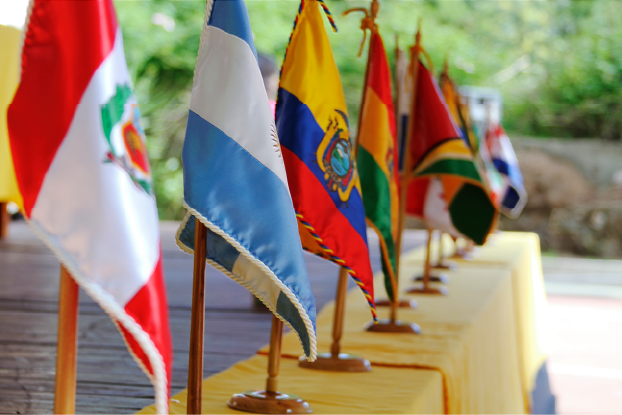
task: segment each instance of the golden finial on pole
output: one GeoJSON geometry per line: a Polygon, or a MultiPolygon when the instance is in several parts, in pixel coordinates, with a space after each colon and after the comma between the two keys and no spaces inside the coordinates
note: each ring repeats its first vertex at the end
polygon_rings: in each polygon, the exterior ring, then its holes
{"type": "Polygon", "coordinates": [[[364,36],[359,49],[358,57],[361,57],[366,40],[367,36],[367,30],[373,32],[377,31],[378,28],[375,22],[380,6],[378,0],[372,0],[369,11],[362,7],[349,9],[343,12],[342,15],[346,16],[352,12],[356,12],[357,11],[362,12],[366,15],[361,21],[361,30],[363,30],[364,36]]]}

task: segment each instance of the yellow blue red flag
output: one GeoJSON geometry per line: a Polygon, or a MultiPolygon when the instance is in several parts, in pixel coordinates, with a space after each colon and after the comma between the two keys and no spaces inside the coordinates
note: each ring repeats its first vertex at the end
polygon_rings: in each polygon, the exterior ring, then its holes
{"type": "Polygon", "coordinates": [[[336,263],[345,268],[362,290],[371,308],[375,319],[372,273],[367,242],[365,216],[358,173],[350,139],[348,114],[339,74],[320,12],[320,6],[324,10],[335,29],[330,13],[322,1],[314,0],[302,0],[282,68],[276,108],[276,126],[281,145],[290,189],[299,224],[299,229],[304,249],[336,263]]]}

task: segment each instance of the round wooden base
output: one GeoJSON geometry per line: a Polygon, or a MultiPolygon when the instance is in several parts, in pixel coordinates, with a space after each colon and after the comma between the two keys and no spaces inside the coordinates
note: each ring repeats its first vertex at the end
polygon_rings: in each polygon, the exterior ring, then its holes
{"type": "Polygon", "coordinates": [[[420,326],[414,323],[404,322],[398,320],[393,322],[390,320],[379,320],[377,324],[372,323],[367,326],[366,330],[370,332],[383,333],[397,333],[416,334],[420,334],[421,330],[420,326]]]}
{"type": "Polygon", "coordinates": [[[471,261],[473,258],[473,254],[470,252],[463,251],[459,251],[454,253],[451,258],[454,259],[462,259],[467,261],[471,261]]]}
{"type": "MultiPolygon", "coordinates": [[[[398,304],[398,308],[408,308],[415,309],[419,306],[416,300],[400,300],[398,304]]],[[[393,304],[387,299],[382,299],[380,300],[376,300],[375,305],[378,307],[389,307],[393,304]]]]}
{"type": "Polygon", "coordinates": [[[265,391],[245,391],[245,392],[233,395],[227,403],[230,408],[250,413],[267,414],[308,414],[313,412],[308,403],[297,396],[298,395],[285,394],[278,392],[274,393],[265,391]]]}
{"type": "Polygon", "coordinates": [[[451,261],[441,261],[439,264],[438,262],[435,264],[431,264],[431,268],[434,269],[441,269],[453,271],[457,269],[459,267],[458,266],[455,262],[451,261]]]}
{"type": "Polygon", "coordinates": [[[447,295],[448,291],[447,287],[426,287],[422,285],[415,287],[408,290],[407,289],[407,293],[412,294],[416,294],[437,295],[447,295]]]}
{"type": "MultiPolygon", "coordinates": [[[[431,282],[447,284],[449,283],[449,277],[447,274],[442,273],[438,274],[430,275],[429,281],[431,282]]],[[[412,280],[415,282],[419,282],[423,281],[423,275],[418,275],[412,280]]]]}
{"type": "Polygon", "coordinates": [[[343,372],[368,372],[372,370],[371,365],[369,361],[358,356],[341,353],[336,356],[330,353],[320,353],[314,362],[309,362],[304,355],[299,360],[299,367],[309,369],[343,372]]]}
{"type": "MultiPolygon", "coordinates": [[[[438,282],[442,284],[449,284],[449,276],[446,274],[438,274],[434,275],[430,275],[430,282],[438,282]]],[[[423,281],[423,275],[418,275],[412,280],[415,282],[419,282],[423,281]]]]}

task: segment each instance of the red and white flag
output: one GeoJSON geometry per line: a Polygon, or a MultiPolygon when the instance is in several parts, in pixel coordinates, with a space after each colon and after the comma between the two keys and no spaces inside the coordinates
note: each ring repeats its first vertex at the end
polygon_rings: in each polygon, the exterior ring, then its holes
{"type": "Polygon", "coordinates": [[[21,81],[7,115],[11,148],[18,184],[23,197],[25,215],[31,227],[58,257],[76,281],[106,312],[118,326],[132,355],[154,384],[158,413],[167,413],[168,391],[172,361],[172,345],[168,319],[168,308],[162,269],[158,216],[151,183],[151,175],[139,111],[125,60],[122,35],[111,0],[63,1],[33,0],[30,4],[21,59],[21,81]]]}

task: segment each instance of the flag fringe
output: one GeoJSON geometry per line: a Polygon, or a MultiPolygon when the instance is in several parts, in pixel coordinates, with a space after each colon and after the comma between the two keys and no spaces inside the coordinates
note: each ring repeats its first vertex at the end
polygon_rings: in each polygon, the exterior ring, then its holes
{"type": "MultiPolygon", "coordinates": [[[[195,217],[209,229],[222,237],[247,259],[260,269],[289,299],[294,305],[300,313],[308,333],[310,341],[310,354],[307,358],[310,362],[315,361],[317,357],[317,341],[314,327],[311,320],[303,306],[293,293],[290,288],[285,285],[268,266],[254,256],[234,238],[229,235],[202,215],[195,209],[189,206],[185,200],[181,202],[188,211],[176,234],[176,243],[181,250],[189,254],[194,255],[194,250],[185,245],[180,239],[181,232],[185,227],[188,221],[191,217],[195,217]]],[[[256,297],[281,321],[294,332],[296,331],[291,324],[279,315],[274,307],[254,290],[246,281],[235,274],[229,271],[216,262],[206,258],[206,261],[215,268],[250,291],[256,297]]],[[[301,346],[305,349],[299,336],[298,336],[301,346]]]]}
{"type": "Polygon", "coordinates": [[[326,256],[322,256],[323,258],[335,263],[347,270],[349,274],[359,287],[363,293],[367,301],[371,311],[374,322],[377,323],[377,316],[373,298],[371,296],[365,287],[364,283],[356,276],[356,272],[350,267],[346,265],[345,261],[338,256],[334,255],[334,251],[324,244],[322,239],[315,231],[311,224],[307,222],[302,214],[296,212],[296,216],[298,220],[303,226],[316,241],[320,247],[324,250],[326,256]]]}
{"type": "Polygon", "coordinates": [[[90,281],[78,268],[62,248],[55,244],[46,232],[33,220],[25,219],[33,231],[56,256],[67,269],[76,282],[104,311],[118,327],[119,323],[131,334],[149,359],[153,372],[153,376],[148,370],[140,359],[135,355],[121,330],[119,330],[129,352],[140,367],[150,380],[155,390],[155,398],[156,410],[158,414],[168,414],[168,382],[163,357],[149,336],[131,316],[127,314],[124,310],[110,294],[106,292],[97,284],[90,281]]]}
{"type": "Polygon", "coordinates": [[[199,63],[203,60],[204,48],[205,40],[207,32],[209,20],[213,9],[214,0],[206,0],[206,11],[203,25],[200,38],[199,50],[198,51],[193,78],[193,89],[196,84],[196,80],[198,75],[198,69],[199,63]]]}

